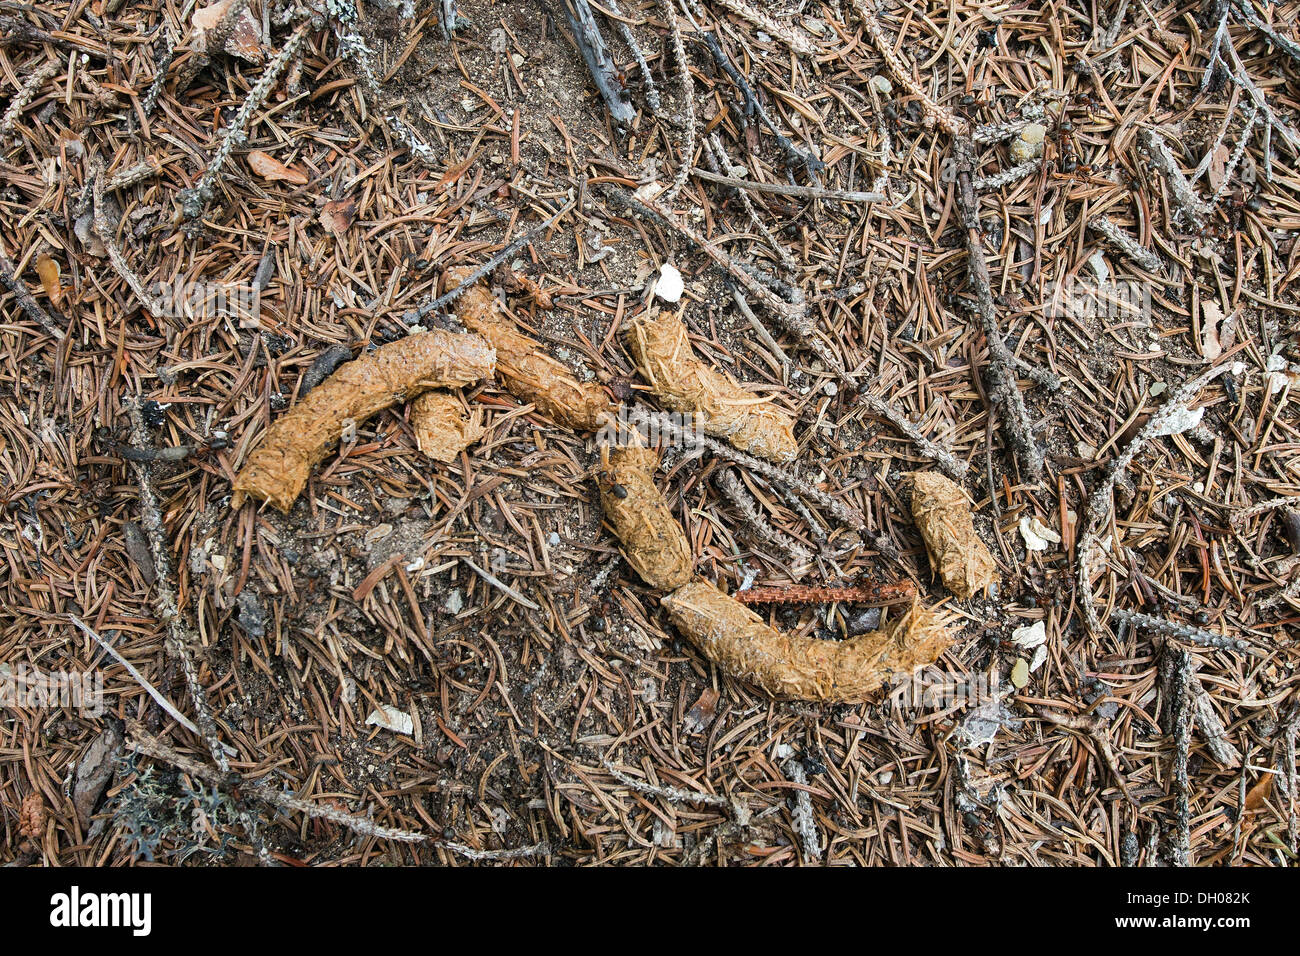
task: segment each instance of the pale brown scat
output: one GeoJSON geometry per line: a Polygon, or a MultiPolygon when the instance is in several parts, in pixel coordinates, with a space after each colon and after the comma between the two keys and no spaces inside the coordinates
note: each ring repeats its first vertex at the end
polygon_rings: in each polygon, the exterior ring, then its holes
{"type": "MultiPolygon", "coordinates": [[[[483,282],[478,282],[464,290],[455,302],[456,314],[467,329],[485,337],[497,351],[497,371],[507,389],[520,400],[534,404],[541,414],[564,426],[587,431],[596,431],[613,408],[607,396],[598,385],[578,382],[564,365],[546,353],[539,342],[520,332],[502,311],[496,298],[483,282]]],[[[447,270],[443,283],[448,287],[454,287],[471,276],[475,270],[467,267],[455,267],[447,270]]]]}
{"type": "Polygon", "coordinates": [[[645,313],[632,319],[627,334],[628,348],[640,371],[659,400],[672,411],[699,414],[705,433],[725,440],[737,448],[760,457],[782,463],[794,461],[799,447],[793,435],[793,420],[769,400],[745,388],[729,376],[701,361],[690,345],[686,327],[679,314],[665,312],[645,313]]]}
{"type": "Polygon", "coordinates": [[[382,410],[434,387],[463,387],[493,374],[496,354],[488,342],[478,335],[432,330],[394,341],[343,365],[271,426],[259,446],[252,452],[233,482],[232,507],[239,508],[247,495],[264,500],[287,513],[306,484],[312,470],[339,440],[345,420],[360,423],[382,410]]]}
{"type": "Polygon", "coordinates": [[[630,565],[651,587],[668,590],[679,586],[692,579],[693,561],[689,541],[652,479],[658,463],[658,453],[652,449],[632,446],[613,449],[610,453],[609,469],[600,478],[598,485],[603,511],[623,547],[623,552],[630,565]]]}
{"type": "Polygon", "coordinates": [[[826,702],[854,702],[864,700],[896,676],[910,674],[918,668],[933,663],[951,643],[947,616],[916,604],[886,629],[837,642],[792,636],[770,627],[754,612],[706,581],[698,580],[680,587],[663,600],[672,623],[727,675],[753,683],[774,696],[826,702]]]}
{"type": "Polygon", "coordinates": [[[911,472],[907,477],[913,486],[912,503],[913,517],[923,537],[932,566],[947,588],[960,598],[965,599],[990,588],[1000,580],[996,565],[987,547],[975,532],[970,501],[960,486],[938,472],[911,472]]]}
{"type": "Polygon", "coordinates": [[[447,392],[431,390],[416,397],[411,403],[410,420],[419,450],[429,458],[444,463],[452,463],[460,452],[479,439],[485,430],[481,423],[482,413],[476,409],[472,415],[467,415],[461,401],[447,392]]]}

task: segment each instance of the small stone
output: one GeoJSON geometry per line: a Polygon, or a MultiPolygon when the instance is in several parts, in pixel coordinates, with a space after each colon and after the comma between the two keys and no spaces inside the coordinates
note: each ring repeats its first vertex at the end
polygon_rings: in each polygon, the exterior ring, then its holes
{"type": "Polygon", "coordinates": [[[877,92],[883,95],[889,95],[892,91],[892,83],[885,75],[877,75],[872,77],[871,84],[877,92]]]}
{"type": "Polygon", "coordinates": [[[655,295],[667,302],[674,303],[679,301],[684,291],[684,282],[680,271],[670,264],[664,264],[661,268],[655,287],[655,295]]]}

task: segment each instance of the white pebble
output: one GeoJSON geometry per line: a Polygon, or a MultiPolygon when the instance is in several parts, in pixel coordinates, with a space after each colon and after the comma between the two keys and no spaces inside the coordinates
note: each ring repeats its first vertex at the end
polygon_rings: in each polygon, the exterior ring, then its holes
{"type": "Polygon", "coordinates": [[[661,268],[655,288],[655,295],[666,302],[675,303],[679,301],[684,291],[684,282],[681,274],[678,269],[670,264],[664,264],[661,268]]]}

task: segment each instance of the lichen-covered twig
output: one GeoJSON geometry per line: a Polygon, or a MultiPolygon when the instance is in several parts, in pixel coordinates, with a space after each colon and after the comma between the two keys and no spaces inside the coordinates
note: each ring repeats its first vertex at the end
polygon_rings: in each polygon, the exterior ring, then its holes
{"type": "Polygon", "coordinates": [[[1171,396],[1167,403],[1153,414],[1119,455],[1110,464],[1103,479],[1088,498],[1084,530],[1079,540],[1077,564],[1077,584],[1080,604],[1088,631],[1096,633],[1101,627],[1092,586],[1093,562],[1100,547],[1099,536],[1112,508],[1114,487],[1138,453],[1152,438],[1165,433],[1174,417],[1186,413],[1188,404],[1205,385],[1228,370],[1229,366],[1222,365],[1188,381],[1171,396]]]}
{"type": "Polygon", "coordinates": [[[662,194],[663,202],[671,202],[685,185],[694,161],[697,137],[693,82],[683,42],[680,23],[678,19],[675,0],[659,0],[670,29],[680,98],[682,102],[684,137],[679,158],[679,165],[669,186],[662,194]]]}
{"type": "Polygon", "coordinates": [[[799,759],[791,758],[784,763],[784,769],[792,782],[799,785],[793,796],[793,808],[791,814],[792,824],[800,845],[804,862],[809,863],[819,862],[822,856],[816,820],[809,792],[805,788],[808,781],[807,773],[799,759]]]}
{"type": "Polygon", "coordinates": [[[744,0],[717,0],[723,7],[775,38],[779,39],[797,53],[805,55],[811,55],[817,52],[817,46],[803,34],[777,20],[744,0]]]}
{"type": "Polygon", "coordinates": [[[311,28],[311,20],[304,20],[296,28],[279,52],[269,62],[226,130],[206,169],[194,186],[181,191],[178,197],[182,213],[188,220],[196,220],[201,216],[215,193],[222,169],[234,148],[247,140],[247,128],[254,113],[263,106],[283,71],[305,40],[311,28]]]}
{"type": "Polygon", "coordinates": [[[834,201],[849,203],[870,203],[881,202],[886,198],[883,194],[872,192],[836,190],[818,187],[764,182],[718,174],[696,167],[692,171],[696,177],[707,181],[730,186],[734,188],[785,196],[795,198],[834,201]]]}
{"type": "Polygon", "coordinates": [[[1162,636],[1194,644],[1218,649],[1249,652],[1256,650],[1249,642],[1197,627],[1155,616],[1122,608],[1116,608],[1112,613],[1112,618],[1123,624],[1127,624],[1162,636]]]}
{"type": "Polygon", "coordinates": [[[1174,746],[1171,777],[1174,793],[1173,832],[1169,842],[1169,856],[1171,865],[1185,867],[1191,863],[1190,829],[1190,783],[1188,769],[1190,750],[1192,715],[1192,697],[1190,686],[1194,678],[1191,656],[1186,649],[1167,644],[1162,652],[1159,671],[1164,695],[1163,720],[1165,733],[1172,738],[1174,746]]]}
{"type": "Polygon", "coordinates": [[[1154,129],[1145,129],[1140,135],[1151,156],[1156,169],[1164,176],[1170,187],[1170,195],[1176,208],[1184,217],[1188,225],[1198,229],[1204,224],[1205,207],[1196,194],[1164,138],[1154,129]]]}
{"type": "Polygon", "coordinates": [[[924,435],[899,408],[869,391],[869,386],[863,385],[858,391],[858,398],[874,416],[889,422],[914,445],[923,456],[935,462],[945,474],[956,480],[962,479],[968,471],[968,465],[958,459],[946,448],[924,435]]]}
{"type": "Polygon", "coordinates": [[[141,102],[141,113],[147,119],[152,113],[164,89],[170,68],[176,57],[176,45],[175,38],[168,30],[165,35],[163,53],[158,57],[155,67],[155,76],[141,102]]]}
{"type": "MultiPolygon", "coordinates": [[[[237,784],[240,793],[252,796],[266,803],[287,811],[300,813],[347,827],[365,836],[410,843],[426,842],[429,838],[425,835],[378,825],[368,818],[356,816],[327,805],[310,803],[263,782],[240,779],[237,784]]],[[[131,749],[166,762],[195,778],[221,788],[229,786],[232,777],[228,769],[218,770],[182,754],[149,733],[134,720],[127,725],[130,736],[128,745],[131,749]]]]}
{"type": "MultiPolygon", "coordinates": [[[[609,758],[605,757],[602,762],[606,770],[621,784],[637,792],[660,797],[672,803],[684,802],[699,805],[716,807],[731,810],[735,809],[734,803],[721,795],[663,785],[657,785],[638,780],[616,767],[609,758]]],[[[742,809],[740,816],[746,816],[742,809]]]]}
{"type": "Polygon", "coordinates": [[[1213,705],[1211,698],[1198,677],[1193,672],[1190,683],[1196,727],[1213,759],[1225,768],[1234,768],[1240,766],[1242,758],[1240,752],[1227,738],[1227,732],[1213,705]]]}
{"type": "MultiPolygon", "coordinates": [[[[1277,129],[1283,141],[1293,153],[1300,149],[1300,140],[1292,129],[1272,108],[1266,95],[1254,82],[1242,63],[1229,34],[1230,12],[1235,8],[1287,55],[1297,58],[1297,45],[1274,32],[1256,16],[1246,0],[1215,0],[1210,9],[1211,16],[1217,16],[1217,23],[1201,84],[1201,93],[1207,92],[1215,83],[1216,77],[1226,75],[1239,87],[1245,91],[1258,114],[1263,130],[1261,140],[1262,167],[1261,172],[1265,181],[1272,181],[1272,132],[1277,129]]],[[[1251,129],[1243,131],[1243,137],[1249,137],[1251,129]]]]}
{"type": "Polygon", "coordinates": [[[790,536],[774,528],[764,516],[758,504],[745,488],[733,470],[728,469],[721,474],[718,480],[718,486],[739,511],[747,527],[761,540],[776,547],[795,562],[796,567],[806,567],[812,564],[812,554],[808,549],[790,536]]]}
{"type": "Polygon", "coordinates": [[[60,66],[57,62],[48,62],[41,65],[14,96],[0,121],[0,140],[9,135],[25,108],[35,97],[45,82],[59,72],[60,66]]]}
{"type": "Polygon", "coordinates": [[[1025,178],[1042,167],[1042,158],[1035,158],[1028,161],[991,175],[977,178],[973,182],[974,189],[978,192],[997,190],[1025,178]]]}
{"type": "Polygon", "coordinates": [[[685,0],[686,13],[716,64],[741,92],[743,104],[738,108],[732,105],[743,128],[748,126],[748,118],[756,116],[761,124],[771,132],[787,164],[792,167],[805,169],[810,173],[814,174],[825,168],[825,164],[814,156],[799,149],[788,137],[784,136],[756,96],[752,87],[723,50],[714,30],[702,26],[699,21],[704,19],[704,13],[697,0],[685,0]]]}
{"type": "Polygon", "coordinates": [[[990,357],[985,372],[990,397],[1001,413],[1002,424],[1008,442],[1026,480],[1036,482],[1041,479],[1044,465],[1043,455],[1034,438],[1031,420],[1015,374],[1015,359],[1005,342],[997,318],[984,251],[977,199],[974,187],[975,152],[969,137],[958,135],[953,140],[957,172],[956,202],[962,215],[967,253],[967,272],[975,297],[975,311],[981,320],[990,357]]]}
{"type": "Polygon", "coordinates": [[[1300,62],[1300,45],[1279,33],[1262,19],[1256,12],[1249,0],[1232,0],[1232,4],[1239,12],[1245,20],[1265,35],[1275,47],[1295,61],[1300,62]]]}
{"type": "Polygon", "coordinates": [[[505,246],[487,262],[471,270],[459,272],[457,282],[440,295],[404,316],[404,321],[412,325],[419,323],[473,288],[519,250],[530,244],[572,207],[567,205],[505,246]]]}
{"type": "Polygon", "coordinates": [[[651,427],[667,440],[690,446],[702,447],[721,457],[743,465],[774,483],[795,491],[829,511],[834,517],[855,530],[865,530],[865,522],[861,514],[792,472],[693,431],[686,430],[671,415],[635,405],[629,412],[629,419],[633,424],[651,427]]]}
{"type": "Polygon", "coordinates": [[[624,15],[617,0],[605,0],[605,5],[613,16],[620,34],[636,62],[642,78],[647,102],[656,118],[660,115],[662,106],[661,99],[652,74],[647,58],[629,24],[623,19],[624,15]]]}
{"type": "Polygon", "coordinates": [[[1097,38],[1096,53],[1104,53],[1114,47],[1121,32],[1129,4],[1129,0],[1120,0],[1119,5],[1109,25],[1097,38]]]}
{"type": "Polygon", "coordinates": [[[148,160],[120,169],[106,180],[104,186],[105,192],[112,192],[130,187],[161,173],[162,168],[157,162],[148,160]]]}
{"type": "Polygon", "coordinates": [[[1295,508],[1300,507],[1300,496],[1288,496],[1270,499],[1247,507],[1241,508],[1233,512],[1230,518],[1230,523],[1235,527],[1241,527],[1249,518],[1280,508],[1295,508]]]}
{"type": "Polygon", "coordinates": [[[939,105],[917,82],[895,51],[894,46],[874,12],[868,6],[869,0],[851,0],[868,33],[894,79],[908,92],[919,100],[923,113],[934,121],[940,128],[954,137],[966,135],[968,126],[948,110],[939,105]]]}
{"type": "Polygon", "coordinates": [[[128,263],[105,213],[104,193],[105,175],[102,164],[96,159],[91,165],[88,173],[92,192],[92,212],[94,232],[104,246],[111,264],[151,315],[155,317],[162,316],[165,311],[161,304],[149,291],[144,282],[128,263]]]}
{"type": "Polygon", "coordinates": [[[339,439],[345,422],[359,423],[395,403],[433,388],[464,386],[492,375],[495,365],[495,351],[478,335],[433,330],[411,335],[376,349],[343,366],[273,424],[257,448],[252,452],[234,480],[231,506],[238,509],[248,495],[268,502],[287,513],[305,485],[312,469],[339,439]]]}
{"type": "MultiPolygon", "coordinates": [[[[149,464],[132,460],[129,465],[135,474],[139,495],[141,522],[151,553],[155,572],[154,601],[155,611],[167,634],[165,645],[169,655],[180,665],[195,713],[196,724],[220,775],[230,775],[231,768],[199,675],[193,648],[202,644],[199,636],[187,623],[177,598],[170,546],[149,464]]],[[[143,449],[150,443],[140,400],[127,400],[125,404],[131,424],[130,439],[133,446],[143,449]]],[[[262,865],[270,865],[269,854],[260,836],[256,818],[242,809],[239,818],[262,865]]]]}
{"type": "Polygon", "coordinates": [[[1098,215],[1089,221],[1089,227],[1103,235],[1137,266],[1149,272],[1158,272],[1162,269],[1163,261],[1160,257],[1140,244],[1104,215],[1098,215]]]}
{"type": "MultiPolygon", "coordinates": [[[[1235,172],[1244,157],[1249,144],[1253,130],[1260,117],[1260,108],[1255,104],[1246,120],[1237,142],[1224,168],[1220,182],[1209,201],[1208,206],[1212,208],[1216,206],[1229,189],[1235,172]]],[[[1212,159],[1212,153],[1207,155],[1207,159],[1212,159]]]]}

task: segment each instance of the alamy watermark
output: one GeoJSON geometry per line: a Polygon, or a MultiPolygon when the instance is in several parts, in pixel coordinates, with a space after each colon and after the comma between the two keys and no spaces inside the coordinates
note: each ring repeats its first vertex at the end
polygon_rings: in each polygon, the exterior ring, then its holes
{"type": "Polygon", "coordinates": [[[701,440],[705,433],[706,414],[702,413],[650,412],[620,403],[615,414],[609,417],[596,434],[597,446],[641,446],[655,447],[660,444],[681,448],[688,457],[699,456],[705,448],[701,440]]]}
{"type": "Polygon", "coordinates": [[[919,669],[908,676],[897,680],[888,690],[887,697],[894,706],[903,711],[920,712],[942,712],[962,708],[974,708],[1005,695],[997,672],[972,674],[950,671],[937,666],[928,666],[919,669]]]}
{"type": "Polygon", "coordinates": [[[1108,279],[1104,281],[1073,277],[1048,282],[1045,286],[1042,299],[1046,316],[1054,318],[1095,319],[1108,323],[1119,322],[1146,322],[1150,321],[1152,306],[1150,283],[1133,280],[1108,279]]]}
{"type": "Polygon", "coordinates": [[[226,283],[202,281],[181,280],[156,283],[152,289],[154,301],[166,317],[196,320],[210,319],[216,316],[227,316],[243,322],[255,321],[260,313],[260,292],[254,285],[247,283],[226,283]]]}
{"type": "Polygon", "coordinates": [[[82,716],[100,717],[105,711],[103,673],[97,670],[87,672],[47,671],[31,668],[24,662],[16,666],[0,665],[0,709],[29,709],[42,710],[56,708],[66,708],[78,711],[82,716]]]}

